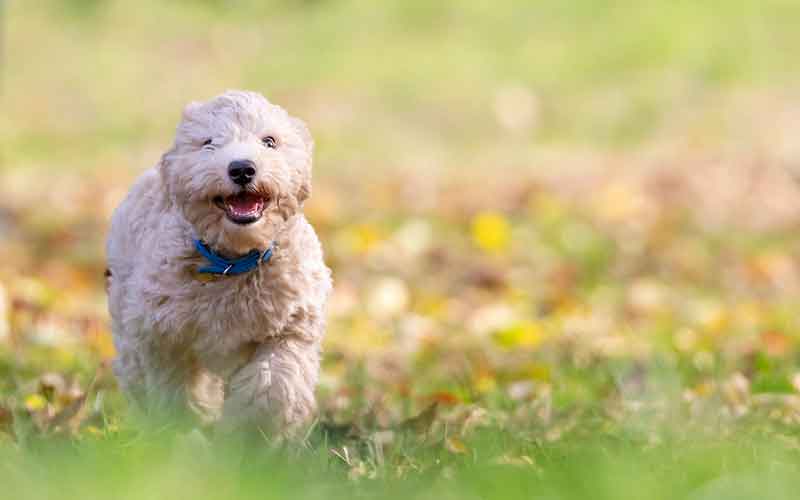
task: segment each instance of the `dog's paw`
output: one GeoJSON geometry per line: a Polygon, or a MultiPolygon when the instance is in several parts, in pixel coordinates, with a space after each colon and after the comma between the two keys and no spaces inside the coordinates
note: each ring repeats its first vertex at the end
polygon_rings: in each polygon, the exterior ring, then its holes
{"type": "Polygon", "coordinates": [[[251,423],[257,423],[269,414],[269,392],[272,385],[272,367],[267,359],[245,365],[233,375],[228,384],[220,427],[224,431],[230,431],[251,423]]]}
{"type": "Polygon", "coordinates": [[[278,353],[272,352],[245,365],[232,375],[228,382],[220,427],[223,431],[232,430],[238,427],[255,427],[272,433],[273,431],[284,432],[309,420],[315,407],[312,378],[303,371],[303,367],[291,353],[283,356],[278,353]]]}

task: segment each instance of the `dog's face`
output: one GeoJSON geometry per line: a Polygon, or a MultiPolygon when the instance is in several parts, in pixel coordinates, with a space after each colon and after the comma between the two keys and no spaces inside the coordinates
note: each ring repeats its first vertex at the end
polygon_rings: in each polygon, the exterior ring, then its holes
{"type": "Polygon", "coordinates": [[[198,237],[220,251],[233,254],[243,254],[255,248],[266,248],[287,219],[296,213],[310,194],[312,141],[307,129],[301,121],[290,116],[280,107],[269,103],[261,94],[239,91],[229,91],[205,103],[191,103],[184,111],[173,148],[163,156],[160,168],[170,197],[196,232],[198,237]]]}

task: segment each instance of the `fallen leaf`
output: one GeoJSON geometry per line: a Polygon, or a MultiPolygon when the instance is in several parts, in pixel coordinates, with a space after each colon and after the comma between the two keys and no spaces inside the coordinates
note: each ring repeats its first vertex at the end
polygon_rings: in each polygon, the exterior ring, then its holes
{"type": "Polygon", "coordinates": [[[523,321],[506,328],[500,330],[495,333],[494,338],[499,345],[506,348],[525,347],[535,347],[539,345],[544,338],[544,333],[543,329],[539,324],[532,321],[523,321]]]}
{"type": "Polygon", "coordinates": [[[480,248],[490,253],[497,253],[503,251],[508,247],[510,240],[510,225],[504,216],[495,212],[483,212],[474,217],[472,222],[471,231],[473,242],[480,248]]]}
{"type": "Polygon", "coordinates": [[[34,412],[39,411],[46,407],[47,401],[43,395],[35,393],[27,396],[24,401],[25,406],[29,411],[34,412]]]}
{"type": "Polygon", "coordinates": [[[462,401],[460,397],[450,392],[445,391],[441,391],[433,394],[428,398],[435,402],[444,404],[449,405],[454,405],[459,403],[462,401]]]}
{"type": "Polygon", "coordinates": [[[434,402],[416,416],[406,420],[400,424],[400,427],[406,429],[414,431],[421,434],[427,433],[435,420],[438,412],[438,402],[434,402]]]}
{"type": "Polygon", "coordinates": [[[466,445],[462,441],[455,437],[451,436],[446,439],[444,444],[446,449],[452,453],[457,454],[462,454],[467,453],[468,449],[466,445]]]}
{"type": "Polygon", "coordinates": [[[0,432],[12,433],[11,432],[13,424],[13,413],[7,408],[0,406],[0,432]]]}

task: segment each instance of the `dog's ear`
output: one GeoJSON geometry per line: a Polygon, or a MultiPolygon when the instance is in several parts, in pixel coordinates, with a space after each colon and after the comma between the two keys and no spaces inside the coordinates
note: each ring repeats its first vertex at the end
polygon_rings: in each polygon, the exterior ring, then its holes
{"type": "Polygon", "coordinates": [[[310,197],[311,193],[311,182],[312,160],[314,145],[312,137],[305,123],[298,118],[290,117],[291,122],[298,135],[302,141],[306,151],[307,159],[304,165],[299,167],[299,173],[300,177],[296,196],[297,204],[302,205],[304,201],[310,197]]]}
{"type": "Polygon", "coordinates": [[[201,107],[203,103],[195,101],[192,101],[185,106],[181,116],[185,120],[191,118],[197,110],[201,107]]]}
{"type": "Polygon", "coordinates": [[[164,194],[168,200],[172,200],[172,191],[169,177],[168,168],[176,151],[176,147],[174,146],[162,155],[156,167],[156,169],[162,180],[162,184],[165,190],[164,194]]]}
{"type": "Polygon", "coordinates": [[[291,123],[298,135],[302,140],[305,147],[310,157],[313,152],[314,144],[312,137],[308,128],[306,124],[300,119],[294,117],[290,117],[291,123]]]}

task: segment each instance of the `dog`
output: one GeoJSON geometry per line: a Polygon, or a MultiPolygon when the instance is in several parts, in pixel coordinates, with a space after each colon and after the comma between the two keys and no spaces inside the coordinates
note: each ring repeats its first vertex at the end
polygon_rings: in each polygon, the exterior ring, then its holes
{"type": "Polygon", "coordinates": [[[290,436],[313,419],[327,300],[332,289],[331,272],[325,264],[319,239],[302,212],[303,204],[310,197],[313,141],[305,124],[259,94],[247,91],[228,91],[204,103],[191,102],[183,112],[173,144],[156,166],[142,174],[113,215],[107,245],[107,286],[114,343],[117,355],[111,365],[124,394],[149,417],[176,415],[198,416],[225,432],[246,427],[290,436]]]}

